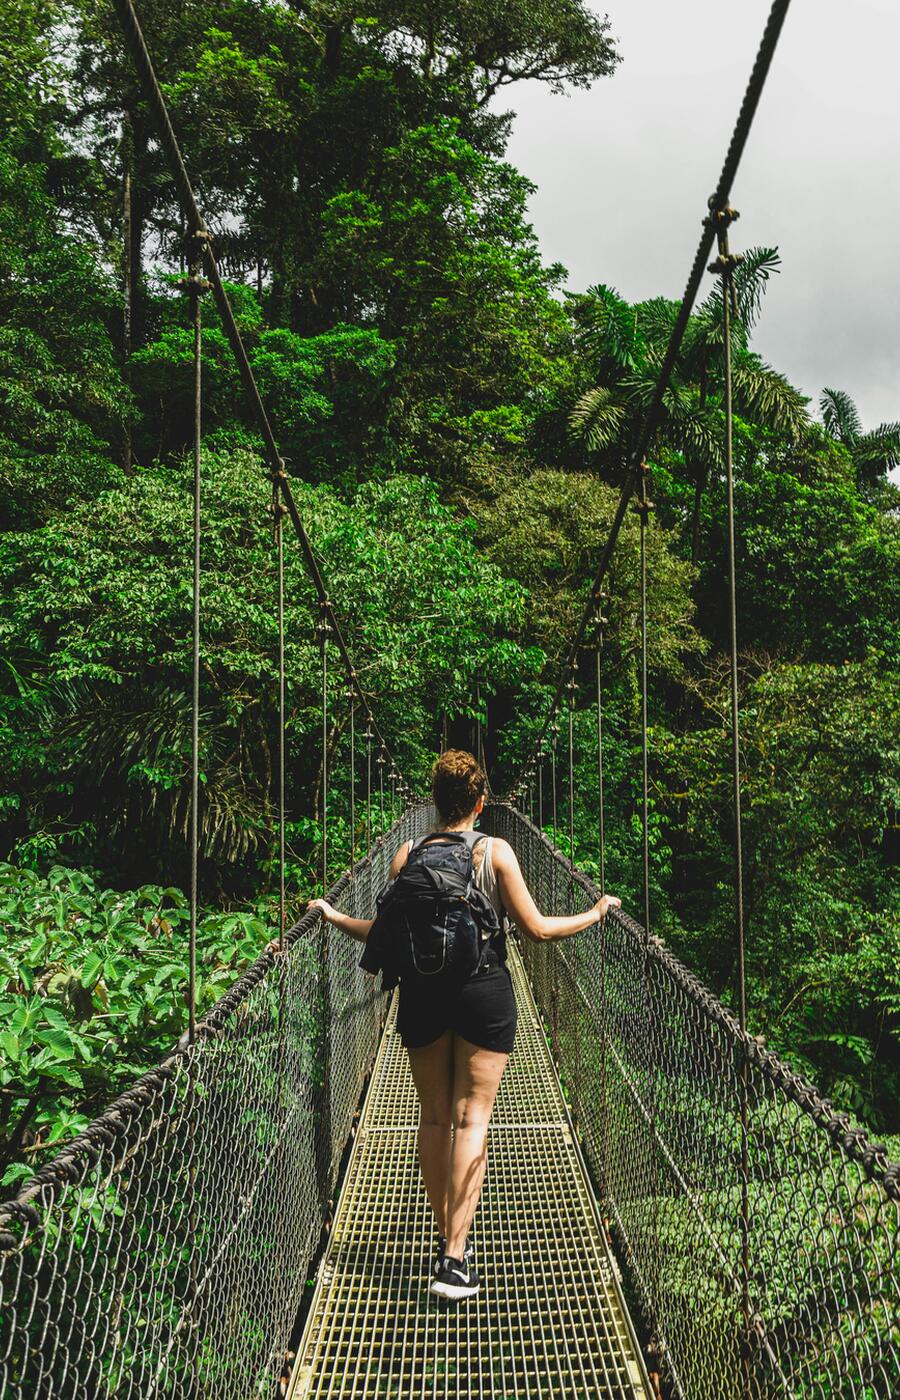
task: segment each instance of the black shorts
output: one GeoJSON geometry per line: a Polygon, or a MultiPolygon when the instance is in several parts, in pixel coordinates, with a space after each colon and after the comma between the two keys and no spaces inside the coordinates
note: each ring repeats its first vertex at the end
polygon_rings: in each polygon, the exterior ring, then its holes
{"type": "Polygon", "coordinates": [[[513,1050],[517,1019],[517,1006],[508,967],[493,961],[462,983],[432,977],[406,976],[401,981],[397,1023],[402,1042],[406,1048],[420,1048],[432,1043],[449,1029],[480,1048],[507,1054],[513,1050]]]}

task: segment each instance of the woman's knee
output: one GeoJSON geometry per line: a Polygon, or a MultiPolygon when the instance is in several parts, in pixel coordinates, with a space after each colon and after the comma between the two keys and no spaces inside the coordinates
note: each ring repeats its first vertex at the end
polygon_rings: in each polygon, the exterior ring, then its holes
{"type": "Polygon", "coordinates": [[[456,1129],[470,1129],[481,1128],[486,1132],[492,1110],[493,1102],[487,1103],[474,1099],[464,1098],[456,1101],[452,1107],[452,1126],[456,1129]]]}
{"type": "Polygon", "coordinates": [[[437,1099],[427,1102],[420,1102],[420,1127],[443,1127],[449,1129],[453,1122],[453,1109],[448,1097],[446,1100],[437,1099]]]}

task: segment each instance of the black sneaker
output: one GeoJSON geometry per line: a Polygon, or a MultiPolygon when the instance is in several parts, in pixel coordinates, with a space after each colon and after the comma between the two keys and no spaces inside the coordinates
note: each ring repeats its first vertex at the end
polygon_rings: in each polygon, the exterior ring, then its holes
{"type": "MultiPolygon", "coordinates": [[[[446,1253],[446,1249],[447,1239],[442,1234],[439,1238],[437,1253],[432,1268],[433,1275],[437,1277],[440,1271],[440,1267],[446,1253]]],[[[474,1244],[470,1234],[467,1238],[464,1247],[463,1261],[471,1264],[474,1260],[474,1244]]]]}
{"type": "Polygon", "coordinates": [[[430,1290],[433,1294],[453,1300],[459,1300],[473,1296],[479,1291],[480,1281],[471,1260],[461,1260],[445,1255],[441,1261],[437,1276],[431,1281],[430,1290]]]}

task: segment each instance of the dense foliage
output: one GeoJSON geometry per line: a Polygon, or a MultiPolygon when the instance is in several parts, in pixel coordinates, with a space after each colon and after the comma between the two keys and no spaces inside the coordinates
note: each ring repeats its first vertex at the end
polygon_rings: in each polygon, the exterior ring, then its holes
{"type": "MultiPolygon", "coordinates": [[[[140,12],[230,286],[249,355],[278,429],[297,497],[366,689],[404,770],[421,783],[442,732],[470,744],[475,715],[486,720],[495,789],[501,789],[527,752],[614,510],[622,455],[646,402],[677,307],[661,297],[632,307],[607,282],[568,296],[563,268],[545,266],[526,216],[531,185],[503,159],[509,122],[496,97],[522,77],[560,89],[613,75],[619,57],[607,28],[580,0],[354,9],[268,0],[190,0],[176,7],[147,0],[140,12]]],[[[182,219],[110,9],[73,0],[0,0],[0,396],[0,736],[3,957],[0,973],[0,1155],[14,1176],[171,1041],[183,1023],[185,837],[189,784],[191,335],[179,277],[185,265],[182,219]]],[[[890,473],[900,460],[899,425],[867,430],[840,388],[824,389],[820,423],[801,394],[751,344],[779,254],[760,247],[740,267],[734,328],[739,588],[750,999],[754,1027],[878,1130],[897,1131],[900,1078],[900,516],[890,473]]],[[[653,450],[650,586],[652,907],[657,928],[726,1000],[733,996],[733,931],[722,475],[722,327],[715,290],[692,317],[653,450]]],[[[204,432],[201,888],[205,1001],[264,940],[275,845],[272,775],[277,737],[275,583],[269,489],[234,367],[213,307],[203,309],[204,432]]],[[[609,883],[639,908],[637,526],[629,519],[614,559],[603,642],[609,883]]],[[[294,908],[315,886],[323,806],[321,680],[312,591],[297,552],[287,550],[289,883],[294,908]]],[[[343,680],[332,665],[328,693],[329,810],[335,871],[366,832],[349,830],[349,713],[343,680]]],[[[576,857],[596,869],[594,654],[585,652],[577,697],[576,857]]]]}

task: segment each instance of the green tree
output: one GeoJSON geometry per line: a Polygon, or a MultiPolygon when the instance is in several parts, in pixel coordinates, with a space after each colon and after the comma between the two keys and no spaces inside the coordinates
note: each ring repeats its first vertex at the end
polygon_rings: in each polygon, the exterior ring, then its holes
{"type": "Polygon", "coordinates": [[[900,466],[900,422],[884,423],[869,432],[864,431],[856,405],[848,394],[842,390],[825,389],[819,403],[826,431],[832,438],[846,448],[856,469],[857,483],[862,494],[869,498],[879,498],[889,472],[900,466]]]}
{"type": "MultiPolygon", "coordinates": [[[[599,285],[575,301],[574,310],[579,327],[578,344],[598,382],[580,396],[571,413],[572,430],[592,450],[600,449],[615,461],[626,452],[651,397],[678,311],[678,304],[658,298],[631,308],[609,287],[599,285]]],[[[681,454],[694,488],[690,533],[692,562],[699,558],[701,504],[711,473],[722,470],[722,396],[724,384],[724,337],[721,292],[713,291],[691,317],[665,397],[657,442],[681,454]]],[[[733,389],[735,409],[750,422],[778,433],[795,436],[806,426],[806,401],[788,381],[750,349],[750,334],[757,319],[768,280],[780,264],[776,249],[750,249],[734,272],[735,302],[732,324],[733,389]]]]}
{"type": "MultiPolygon", "coordinates": [[[[6,657],[0,747],[12,836],[70,832],[80,847],[130,873],[132,864],[181,875],[189,789],[190,721],[190,496],[183,466],[143,469],[121,490],[106,493],[32,534],[8,535],[0,551],[5,600],[0,617],[0,649],[6,657]]],[[[347,503],[325,487],[294,486],[364,684],[404,766],[419,773],[428,758],[435,713],[467,704],[473,674],[483,670],[502,683],[529,661],[508,637],[520,620],[524,591],[476,554],[471,526],[455,521],[426,481],[403,478],[361,487],[347,503]]],[[[255,862],[267,857],[273,838],[271,798],[277,735],[274,584],[268,485],[253,455],[231,449],[207,453],[203,556],[203,855],[227,883],[259,878],[255,862]]],[[[321,695],[313,592],[298,551],[287,541],[288,765],[292,818],[317,817],[321,767],[321,695]]],[[[337,751],[348,721],[343,678],[332,669],[330,745],[337,751]]]]}
{"type": "Polygon", "coordinates": [[[130,407],[108,327],[113,304],[113,290],[86,250],[63,228],[45,188],[45,167],[22,164],[9,146],[0,146],[0,465],[0,518],[5,528],[35,525],[66,505],[116,484],[122,477],[113,455],[130,407]]]}

